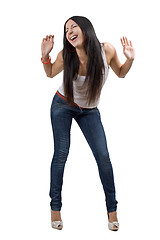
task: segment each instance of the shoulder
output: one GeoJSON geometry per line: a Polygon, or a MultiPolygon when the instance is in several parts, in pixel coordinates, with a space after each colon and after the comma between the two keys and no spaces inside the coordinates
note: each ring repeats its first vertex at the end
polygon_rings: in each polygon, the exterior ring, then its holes
{"type": "Polygon", "coordinates": [[[116,51],[113,45],[107,42],[103,42],[105,43],[102,43],[103,49],[104,47],[105,54],[107,61],[108,65],[110,65],[111,61],[115,56],[116,55],[116,51]]]}
{"type": "Polygon", "coordinates": [[[114,55],[116,51],[113,45],[108,42],[105,42],[101,44],[103,45],[103,46],[106,54],[109,55],[107,54],[114,56],[114,55]]]}

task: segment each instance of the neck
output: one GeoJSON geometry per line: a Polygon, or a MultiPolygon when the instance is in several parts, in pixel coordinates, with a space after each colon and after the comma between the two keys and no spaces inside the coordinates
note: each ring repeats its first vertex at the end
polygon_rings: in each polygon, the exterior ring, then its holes
{"type": "Polygon", "coordinates": [[[83,64],[87,62],[88,61],[88,57],[84,48],[76,48],[76,50],[80,63],[83,64]]]}

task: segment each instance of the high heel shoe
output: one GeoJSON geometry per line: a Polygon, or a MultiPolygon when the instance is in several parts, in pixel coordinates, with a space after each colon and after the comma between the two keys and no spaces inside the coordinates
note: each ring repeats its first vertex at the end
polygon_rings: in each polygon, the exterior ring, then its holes
{"type": "MultiPolygon", "coordinates": [[[[112,221],[114,222],[108,222],[108,226],[109,230],[114,231],[118,231],[119,229],[119,223],[116,221],[112,221]]],[[[109,213],[108,215],[108,221],[109,219],[109,213]]]]}
{"type": "Polygon", "coordinates": [[[119,229],[119,223],[116,221],[110,223],[109,221],[108,226],[109,230],[116,231],[120,230],[119,229]]]}
{"type": "MultiPolygon", "coordinates": [[[[63,221],[51,221],[51,224],[52,228],[60,230],[62,230],[63,226],[63,221]]],[[[51,212],[53,211],[51,210],[50,210],[51,212]]]]}
{"type": "Polygon", "coordinates": [[[63,222],[61,221],[55,221],[51,222],[51,224],[52,228],[60,230],[62,230],[63,226],[63,222]]]}

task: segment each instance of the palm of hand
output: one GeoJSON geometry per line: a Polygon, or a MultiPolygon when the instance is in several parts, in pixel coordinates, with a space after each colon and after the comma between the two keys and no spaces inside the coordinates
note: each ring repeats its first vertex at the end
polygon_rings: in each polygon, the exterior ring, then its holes
{"type": "Polygon", "coordinates": [[[46,38],[43,39],[41,46],[42,55],[45,54],[43,55],[48,54],[49,54],[53,47],[54,43],[54,38],[53,40],[54,35],[50,35],[49,38],[47,35],[46,38]]]}
{"type": "Polygon", "coordinates": [[[42,52],[46,52],[45,51],[49,53],[51,50],[53,46],[53,42],[49,41],[44,41],[46,42],[42,42],[42,52]]]}
{"type": "Polygon", "coordinates": [[[134,59],[135,57],[135,51],[132,45],[132,42],[127,40],[126,36],[124,39],[124,36],[122,40],[121,38],[121,42],[123,47],[123,52],[127,59],[134,59]]]}

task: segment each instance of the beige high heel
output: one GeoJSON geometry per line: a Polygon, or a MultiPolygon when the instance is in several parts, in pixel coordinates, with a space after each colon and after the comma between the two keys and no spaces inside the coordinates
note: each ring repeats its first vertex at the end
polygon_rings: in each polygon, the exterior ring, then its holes
{"type": "Polygon", "coordinates": [[[61,221],[55,221],[51,222],[51,224],[52,228],[60,230],[62,230],[63,226],[63,222],[61,221]]]}
{"type": "MultiPolygon", "coordinates": [[[[62,230],[63,226],[63,221],[51,221],[51,224],[52,228],[59,230],[62,230]]],[[[52,211],[51,209],[50,211],[52,211]]]]}
{"type": "MultiPolygon", "coordinates": [[[[114,222],[108,222],[108,226],[109,230],[114,231],[118,231],[119,229],[119,223],[116,221],[112,221],[114,222]]],[[[109,213],[108,215],[108,221],[109,219],[109,213]]]]}
{"type": "Polygon", "coordinates": [[[110,223],[109,221],[108,226],[109,230],[116,231],[120,230],[119,229],[119,223],[116,221],[110,223]]]}

